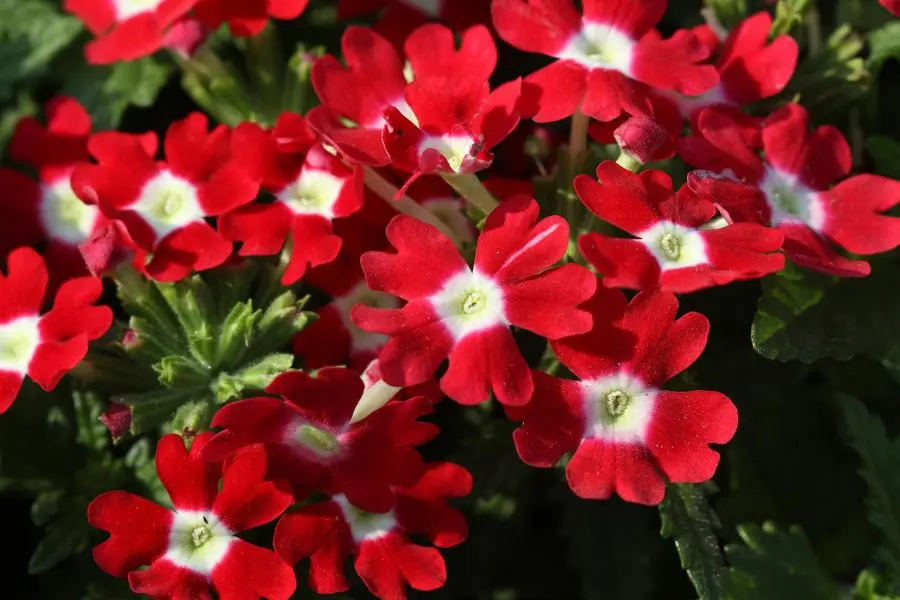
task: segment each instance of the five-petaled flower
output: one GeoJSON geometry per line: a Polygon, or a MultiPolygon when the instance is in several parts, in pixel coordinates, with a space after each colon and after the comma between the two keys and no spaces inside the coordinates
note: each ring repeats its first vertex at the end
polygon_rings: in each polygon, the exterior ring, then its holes
{"type": "Polygon", "coordinates": [[[135,137],[115,132],[96,134],[89,141],[89,150],[100,164],[79,166],[72,176],[72,187],[82,199],[97,203],[107,217],[123,222],[131,238],[142,252],[152,256],[146,265],[141,265],[152,278],[161,281],[177,281],[196,271],[206,270],[221,265],[232,255],[233,246],[206,221],[208,217],[221,215],[254,200],[259,186],[238,162],[231,159],[229,149],[230,129],[220,125],[209,133],[207,116],[193,112],[189,117],[172,125],[165,137],[166,162],[157,162],[145,146],[135,137]]]}
{"type": "Polygon", "coordinates": [[[422,534],[437,548],[449,548],[462,543],[468,535],[468,527],[464,515],[446,502],[450,498],[466,496],[472,489],[472,477],[466,469],[451,463],[432,463],[427,465],[421,479],[410,487],[395,487],[396,505],[392,511],[377,513],[367,512],[350,503],[345,496],[339,495],[326,502],[305,506],[283,517],[276,528],[275,547],[280,556],[292,564],[310,558],[309,586],[317,593],[328,594],[349,590],[349,585],[344,574],[344,560],[351,554],[355,555],[355,570],[373,594],[383,600],[401,600],[406,598],[406,585],[421,591],[430,591],[440,588],[446,580],[446,568],[443,558],[436,548],[417,545],[408,539],[407,534],[422,534]]]}
{"type": "Polygon", "coordinates": [[[575,188],[582,202],[598,217],[636,237],[616,238],[596,233],[585,234],[579,241],[581,252],[603,276],[606,286],[636,289],[660,289],[677,293],[685,293],[738,280],[758,278],[784,268],[784,256],[778,252],[785,237],[780,231],[754,223],[741,223],[705,228],[716,216],[716,208],[710,201],[699,198],[686,186],[674,194],[670,177],[662,171],[648,170],[637,175],[607,160],[596,169],[599,182],[588,176],[579,176],[575,181],[575,188]]]}
{"type": "Polygon", "coordinates": [[[652,90],[671,90],[685,95],[694,96],[710,91],[719,81],[715,66],[698,64],[709,56],[710,50],[698,40],[693,32],[681,29],[668,39],[663,39],[653,29],[666,12],[667,0],[583,0],[584,14],[580,16],[570,0],[492,0],[493,24],[502,38],[519,49],[556,57],[556,61],[526,78],[523,88],[523,112],[538,122],[557,121],[580,111],[601,121],[611,121],[623,113],[653,115],[652,90]]]}
{"type": "Polygon", "coordinates": [[[20,121],[10,142],[9,152],[14,161],[34,167],[38,174],[38,181],[12,169],[0,168],[0,189],[4,189],[4,197],[0,207],[0,255],[4,256],[19,246],[41,247],[50,273],[52,290],[66,279],[89,274],[77,248],[105,226],[106,220],[97,207],[86,203],[76,196],[71,186],[70,177],[76,166],[89,161],[87,146],[92,126],[90,116],[75,99],[61,97],[50,101],[47,106],[47,127],[43,126],[31,116],[20,121]]]}
{"type": "Polygon", "coordinates": [[[391,403],[359,422],[351,424],[351,417],[362,395],[364,384],[359,374],[348,369],[332,367],[321,369],[314,378],[302,372],[287,372],[275,379],[266,391],[283,398],[261,397],[238,401],[219,409],[211,425],[222,429],[203,451],[203,458],[213,462],[221,461],[248,445],[263,444],[269,459],[269,472],[272,477],[285,480],[291,485],[295,498],[300,501],[313,491],[345,495],[356,505],[368,510],[384,512],[392,508],[394,500],[390,485],[412,485],[422,474],[422,458],[413,448],[437,435],[436,426],[416,420],[433,409],[423,398],[391,403]]]}
{"type": "Polygon", "coordinates": [[[833,126],[823,126],[809,132],[809,114],[798,104],[788,104],[765,120],[761,135],[761,148],[766,158],[761,158],[744,127],[716,108],[707,109],[699,116],[699,135],[682,138],[678,152],[689,165],[708,170],[692,172],[688,184],[699,194],[714,201],[731,221],[757,223],[778,228],[785,236],[783,248],[788,258],[799,266],[834,275],[849,277],[865,276],[871,271],[868,262],[848,259],[835,251],[835,245],[855,254],[868,255],[888,251],[900,245],[900,219],[880,214],[900,202],[900,182],[880,176],[865,174],[846,178],[852,166],[851,150],[844,136],[833,126]]]}
{"type": "Polygon", "coordinates": [[[180,436],[171,433],[160,440],[156,455],[157,473],[171,500],[174,511],[124,491],[110,491],[96,498],[87,508],[90,525],[111,533],[110,538],[93,549],[94,559],[103,570],[116,577],[127,577],[132,590],[139,594],[161,599],[210,598],[210,586],[221,600],[248,600],[252,599],[289,600],[297,586],[293,571],[274,551],[253,545],[235,535],[275,520],[289,507],[293,497],[276,483],[265,480],[266,456],[259,448],[248,449],[231,460],[227,466],[202,460],[199,455],[212,434],[200,434],[194,438],[189,452],[180,436]]]}
{"type": "Polygon", "coordinates": [[[71,279],[62,284],[56,293],[52,308],[42,315],[42,307],[48,283],[48,273],[42,257],[30,248],[19,248],[7,256],[7,275],[0,274],[0,375],[0,414],[8,410],[16,398],[26,375],[47,391],[52,390],[64,375],[83,359],[88,349],[88,342],[100,338],[110,327],[113,314],[108,307],[94,305],[102,293],[102,285],[99,279],[88,277],[71,279]]]}
{"type": "Polygon", "coordinates": [[[562,379],[535,371],[535,395],[525,407],[505,407],[509,416],[524,423],[513,435],[517,451],[526,464],[546,468],[555,466],[565,453],[574,453],[565,470],[570,488],[581,498],[606,499],[614,493],[631,503],[658,504],[665,495],[666,481],[698,483],[711,479],[718,464],[719,454],[707,445],[728,443],[737,428],[737,412],[730,399],[715,391],[671,392],[659,388],[694,363],[705,348],[710,322],[699,313],[689,313],[676,320],[678,303],[673,294],[658,291],[639,293],[626,308],[626,300],[621,291],[600,287],[589,305],[596,324],[590,333],[550,343],[558,358],[578,379],[562,379]]]}
{"type": "Polygon", "coordinates": [[[592,295],[597,282],[586,268],[572,264],[550,268],[566,254],[570,229],[562,217],[554,216],[538,221],[538,204],[528,197],[520,196],[506,200],[489,215],[477,245],[474,268],[470,268],[449,240],[432,227],[404,216],[396,217],[388,227],[388,238],[398,253],[369,252],[362,257],[362,264],[370,289],[390,293],[408,302],[399,311],[358,305],[350,313],[355,323],[363,329],[391,336],[380,356],[380,369],[386,383],[403,387],[428,381],[445,358],[449,357],[449,368],[441,379],[441,388],[449,397],[464,404],[475,404],[487,400],[491,389],[501,403],[520,405],[528,402],[533,390],[531,373],[510,331],[511,324],[552,339],[585,333],[591,326],[591,316],[576,307],[592,295]]]}
{"type": "Polygon", "coordinates": [[[238,162],[275,197],[273,202],[252,204],[222,217],[220,224],[221,233],[228,239],[243,242],[239,253],[244,256],[274,255],[281,251],[290,236],[292,242],[289,263],[282,277],[282,284],[289,285],[301,279],[308,268],[326,264],[336,259],[342,246],[342,239],[334,233],[333,221],[347,217],[358,211],[363,206],[363,181],[360,167],[349,167],[324,147],[302,117],[286,112],[279,118],[274,130],[266,131],[252,123],[243,123],[235,129],[233,139],[233,153],[238,162]]]}

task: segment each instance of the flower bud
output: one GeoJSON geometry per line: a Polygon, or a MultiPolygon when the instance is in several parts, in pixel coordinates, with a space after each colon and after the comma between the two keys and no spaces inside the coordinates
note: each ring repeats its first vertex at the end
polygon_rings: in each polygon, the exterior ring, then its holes
{"type": "Polygon", "coordinates": [[[623,152],[632,158],[643,164],[659,160],[663,160],[670,157],[673,147],[671,135],[662,125],[650,117],[639,116],[627,119],[614,131],[614,137],[623,152]]]}
{"type": "Polygon", "coordinates": [[[89,239],[78,246],[79,250],[90,273],[97,277],[113,274],[122,265],[132,260],[133,252],[127,243],[128,238],[120,222],[113,221],[93,233],[89,239]]]}
{"type": "Polygon", "coordinates": [[[132,421],[132,413],[130,408],[124,404],[114,402],[109,407],[106,412],[100,415],[99,419],[110,432],[114,440],[118,440],[122,438],[129,432],[132,421]]]}

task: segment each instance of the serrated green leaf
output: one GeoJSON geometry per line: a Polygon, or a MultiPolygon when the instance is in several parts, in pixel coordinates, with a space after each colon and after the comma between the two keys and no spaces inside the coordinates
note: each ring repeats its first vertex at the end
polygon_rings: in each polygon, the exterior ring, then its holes
{"type": "Polygon", "coordinates": [[[712,486],[705,486],[689,484],[669,484],[666,496],[659,508],[662,519],[661,535],[674,539],[682,563],[701,600],[724,600],[726,596],[726,586],[727,574],[718,539],[715,532],[720,526],[718,519],[708,503],[705,488],[712,490],[712,486]]]}
{"type": "Polygon", "coordinates": [[[856,279],[847,278],[840,280],[794,269],[765,278],[762,283],[763,291],[751,332],[753,347],[764,357],[781,361],[797,360],[808,363],[827,358],[846,360],[860,354],[867,354],[876,358],[883,358],[891,352],[900,336],[900,317],[893,294],[898,274],[897,267],[887,261],[874,266],[872,276],[856,279]]]}
{"type": "Polygon", "coordinates": [[[754,524],[740,525],[737,530],[744,544],[730,544],[725,548],[731,567],[729,574],[729,593],[732,600],[796,600],[800,599],[839,600],[840,596],[834,583],[822,569],[805,536],[799,528],[793,527],[786,533],[779,531],[773,523],[766,523],[761,527],[754,524]]]}
{"type": "Polygon", "coordinates": [[[51,60],[69,45],[82,30],[82,26],[79,20],[61,13],[56,3],[39,0],[0,0],[0,101],[4,101],[12,97],[14,87],[23,80],[36,77],[44,74],[51,60]]]}
{"type": "Polygon", "coordinates": [[[884,594],[884,584],[881,574],[868,570],[864,570],[859,575],[852,593],[852,600],[900,600],[900,596],[884,594]]]}
{"type": "Polygon", "coordinates": [[[89,527],[82,515],[74,516],[74,511],[63,518],[52,523],[47,529],[46,534],[29,560],[28,571],[29,575],[38,575],[51,569],[74,554],[81,551],[87,546],[89,535],[89,527]]]}
{"type": "Polygon", "coordinates": [[[844,395],[841,402],[848,441],[859,455],[861,463],[860,474],[867,484],[869,491],[866,501],[870,521],[879,531],[883,539],[883,545],[879,552],[879,557],[884,564],[889,578],[892,592],[900,592],[900,438],[890,440],[879,417],[870,413],[864,404],[856,398],[844,395]]]}

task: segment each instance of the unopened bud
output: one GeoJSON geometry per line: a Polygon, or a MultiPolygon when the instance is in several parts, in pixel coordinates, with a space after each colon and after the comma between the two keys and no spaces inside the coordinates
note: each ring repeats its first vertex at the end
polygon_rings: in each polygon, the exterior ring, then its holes
{"type": "Polygon", "coordinates": [[[655,120],[645,116],[630,117],[615,130],[614,137],[623,152],[635,160],[642,164],[669,158],[673,146],[670,133],[655,120]]]}
{"type": "Polygon", "coordinates": [[[122,438],[129,432],[132,421],[132,412],[130,408],[124,404],[115,402],[98,418],[110,432],[114,440],[118,440],[122,438]]]}
{"type": "Polygon", "coordinates": [[[196,19],[190,18],[184,18],[171,25],[166,32],[163,41],[163,46],[185,59],[190,59],[201,45],[207,40],[211,32],[206,26],[196,19]]]}
{"type": "Polygon", "coordinates": [[[127,243],[128,238],[121,223],[114,221],[93,233],[90,238],[78,246],[80,252],[90,273],[98,278],[115,273],[119,267],[132,260],[134,253],[127,243]]]}

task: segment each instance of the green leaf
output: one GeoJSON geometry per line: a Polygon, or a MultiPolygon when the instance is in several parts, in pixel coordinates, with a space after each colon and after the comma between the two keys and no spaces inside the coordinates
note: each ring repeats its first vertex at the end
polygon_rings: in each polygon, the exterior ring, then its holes
{"type": "Polygon", "coordinates": [[[28,574],[33,575],[38,575],[51,569],[74,554],[81,551],[87,546],[89,535],[89,528],[83,514],[78,514],[74,511],[69,511],[65,517],[54,522],[47,528],[47,532],[31,557],[28,566],[28,574]]]}
{"type": "Polygon", "coordinates": [[[859,354],[867,354],[876,358],[883,358],[889,355],[900,338],[900,312],[896,311],[895,286],[900,274],[894,265],[884,262],[874,266],[872,276],[856,279],[848,278],[840,280],[794,269],[765,278],[762,283],[763,291],[751,332],[753,347],[764,357],[781,361],[797,360],[808,363],[827,358],[847,360],[859,354]]]}
{"type": "Polygon", "coordinates": [[[856,398],[844,395],[841,402],[848,441],[859,455],[861,463],[860,474],[867,484],[869,491],[866,502],[870,522],[877,528],[883,539],[883,546],[879,550],[878,557],[884,564],[894,593],[900,591],[900,437],[890,441],[880,417],[870,413],[864,404],[856,398]]]}
{"type": "Polygon", "coordinates": [[[883,578],[880,574],[867,570],[863,570],[859,575],[852,593],[852,600],[900,600],[900,596],[894,595],[888,595],[884,593],[884,585],[883,578]]]}
{"type": "Polygon", "coordinates": [[[718,540],[715,531],[720,525],[717,517],[709,505],[705,491],[715,489],[710,485],[705,486],[689,484],[669,484],[666,497],[659,507],[662,520],[661,535],[674,539],[682,564],[695,588],[700,600],[718,600],[726,598],[726,581],[727,573],[718,540]]]}
{"type": "Polygon", "coordinates": [[[152,57],[126,62],[120,62],[108,67],[87,65],[80,56],[73,56],[70,62],[60,66],[64,76],[63,92],[78,99],[93,116],[95,129],[113,129],[117,127],[126,109],[130,106],[149,107],[154,103],[159,93],[171,74],[170,66],[152,57]]]}
{"type": "Polygon", "coordinates": [[[868,64],[873,71],[880,68],[883,63],[892,58],[900,57],[900,21],[894,20],[884,26],[869,33],[868,37],[868,41],[870,52],[868,59],[868,64]]]}
{"type": "Polygon", "coordinates": [[[870,137],[866,141],[866,148],[875,163],[876,171],[880,174],[884,176],[896,179],[900,179],[900,143],[893,139],[885,136],[878,135],[870,137]]]}
{"type": "Polygon", "coordinates": [[[786,533],[779,531],[773,523],[767,522],[762,527],[752,524],[738,526],[738,532],[745,544],[733,544],[726,547],[726,552],[731,565],[729,581],[730,597],[736,600],[796,600],[800,599],[839,600],[840,596],[834,583],[821,568],[807,538],[799,528],[793,527],[786,533]]]}
{"type": "Polygon", "coordinates": [[[0,101],[6,101],[12,96],[14,87],[24,80],[41,76],[47,71],[49,63],[72,42],[82,29],[80,21],[70,16],[62,14],[55,3],[38,0],[0,0],[0,101]]]}

